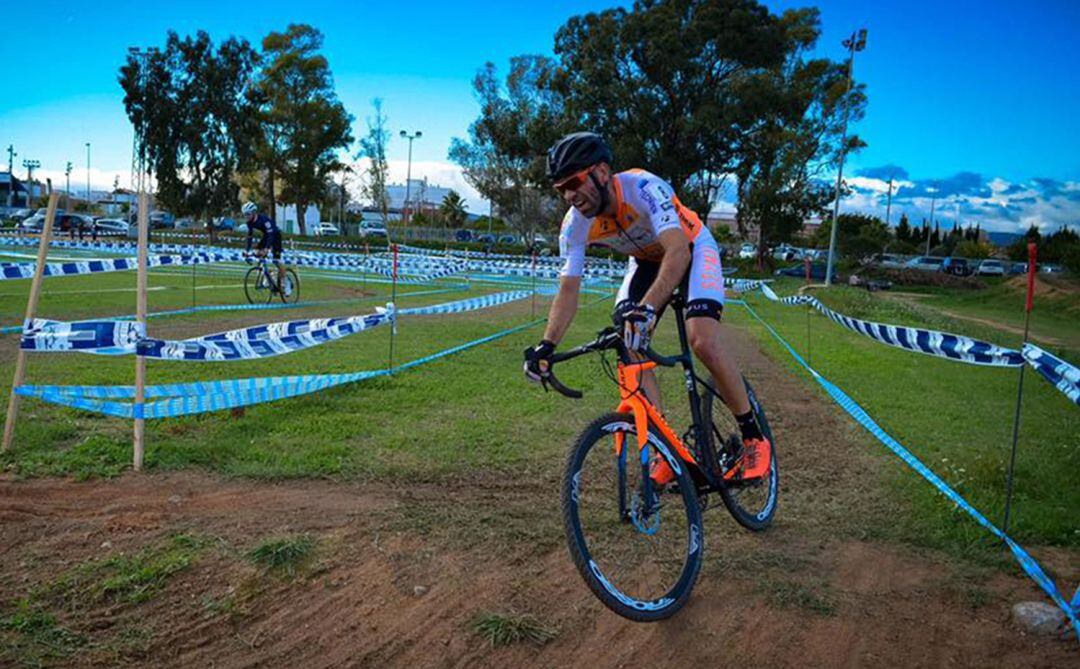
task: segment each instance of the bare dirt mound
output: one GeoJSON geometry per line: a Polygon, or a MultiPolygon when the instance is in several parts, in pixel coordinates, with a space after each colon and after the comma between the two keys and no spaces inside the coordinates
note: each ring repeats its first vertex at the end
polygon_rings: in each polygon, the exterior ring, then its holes
{"type": "MultiPolygon", "coordinates": [[[[1026,579],[870,538],[883,518],[903,512],[869,486],[883,459],[834,409],[767,359],[747,336],[731,331],[727,336],[774,418],[782,465],[781,505],[775,528],[758,536],[741,531],[721,508],[707,511],[706,564],[690,604],[672,620],[652,625],[633,624],[608,612],[588,592],[565,553],[554,474],[523,471],[518,478],[413,486],[309,480],[283,483],[240,481],[194,472],[126,476],[89,482],[0,480],[0,667],[35,662],[46,666],[277,667],[510,667],[731,666],[825,667],[852,666],[1076,667],[1077,644],[1024,636],[1007,621],[1010,603],[1042,597],[1026,579]],[[177,535],[199,537],[195,556],[139,598],[104,596],[87,575],[86,564],[136,555],[177,535]],[[545,644],[494,647],[473,629],[477,615],[492,613],[530,613],[556,636],[545,644]],[[315,539],[315,555],[292,575],[268,571],[251,562],[250,550],[268,538],[302,535],[315,539]],[[17,615],[20,600],[47,608],[54,621],[17,615]]],[[[1080,575],[1077,556],[1065,553],[1053,561],[1067,583],[1080,575]]]]}

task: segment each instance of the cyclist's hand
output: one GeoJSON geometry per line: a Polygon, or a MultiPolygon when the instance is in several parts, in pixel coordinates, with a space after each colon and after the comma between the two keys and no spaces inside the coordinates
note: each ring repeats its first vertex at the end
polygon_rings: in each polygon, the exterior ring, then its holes
{"type": "Polygon", "coordinates": [[[542,340],[536,345],[524,350],[524,371],[526,379],[541,385],[548,375],[550,366],[550,358],[555,350],[555,344],[548,340],[542,340]]]}
{"type": "Polygon", "coordinates": [[[621,331],[624,344],[629,351],[643,351],[648,348],[657,318],[656,310],[648,304],[636,304],[632,302],[626,301],[617,308],[614,318],[615,324],[621,331]]]}

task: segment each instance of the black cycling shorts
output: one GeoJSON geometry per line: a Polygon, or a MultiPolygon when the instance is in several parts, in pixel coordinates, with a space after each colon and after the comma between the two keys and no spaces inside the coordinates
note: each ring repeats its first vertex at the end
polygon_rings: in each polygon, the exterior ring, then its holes
{"type": "Polygon", "coordinates": [[[274,260],[281,260],[283,251],[282,244],[282,236],[280,230],[263,234],[258,246],[260,250],[269,248],[271,252],[270,254],[274,260]]]}

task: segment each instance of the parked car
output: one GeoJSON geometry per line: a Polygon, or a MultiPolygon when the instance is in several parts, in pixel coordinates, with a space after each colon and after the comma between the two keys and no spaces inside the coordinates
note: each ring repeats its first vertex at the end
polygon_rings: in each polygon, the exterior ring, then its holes
{"type": "Polygon", "coordinates": [[[741,259],[754,259],[757,255],[757,246],[751,243],[743,243],[737,255],[741,259]]]}
{"type": "MultiPolygon", "coordinates": [[[[797,263],[799,264],[776,270],[774,275],[781,276],[791,276],[800,278],[804,278],[806,275],[805,263],[797,263]]],[[[824,281],[826,274],[827,263],[823,262],[810,262],[810,279],[824,281]]],[[[834,266],[832,273],[832,282],[838,282],[838,275],[834,266]]]]}
{"type": "Polygon", "coordinates": [[[360,225],[359,232],[361,237],[368,238],[387,238],[388,236],[387,230],[382,223],[373,221],[363,221],[360,225]]]}
{"type": "Polygon", "coordinates": [[[314,230],[314,234],[317,236],[329,235],[334,236],[341,235],[340,230],[337,225],[330,222],[324,222],[319,223],[314,230]]]}
{"type": "Polygon", "coordinates": [[[490,233],[481,233],[475,236],[474,241],[485,244],[494,244],[496,241],[496,236],[490,233]]]}
{"type": "Polygon", "coordinates": [[[1058,264],[1049,263],[1045,263],[1038,266],[1038,271],[1044,273],[1060,273],[1064,272],[1064,268],[1058,264]]]}
{"type": "Polygon", "coordinates": [[[1026,274],[1028,271],[1028,262],[1012,262],[1008,269],[1008,274],[1013,275],[1026,274]]]}
{"type": "Polygon", "coordinates": [[[25,208],[23,209],[19,209],[12,212],[8,215],[8,218],[17,222],[20,222],[34,215],[34,210],[25,208]]]}
{"type": "Polygon", "coordinates": [[[905,265],[906,268],[927,271],[939,271],[944,261],[944,257],[932,256],[918,256],[908,261],[905,265]]]}
{"type": "Polygon", "coordinates": [[[97,218],[94,222],[97,228],[97,234],[102,235],[110,236],[112,235],[127,236],[129,230],[135,227],[120,219],[97,218]]]}
{"type": "Polygon", "coordinates": [[[188,230],[193,229],[199,227],[197,223],[193,219],[189,218],[182,218],[175,221],[174,228],[178,230],[188,230]]]}
{"type": "Polygon", "coordinates": [[[498,244],[506,244],[510,245],[518,243],[518,240],[516,236],[512,234],[503,234],[498,237],[498,244]]]}
{"type": "Polygon", "coordinates": [[[460,242],[469,242],[473,241],[473,234],[471,230],[465,229],[459,229],[455,231],[454,236],[455,241],[460,242]]]}
{"type": "Polygon", "coordinates": [[[974,263],[969,263],[968,259],[964,258],[950,256],[944,260],[941,267],[941,271],[956,276],[970,276],[974,271],[974,263]]]}
{"type": "Polygon", "coordinates": [[[905,265],[905,259],[900,255],[880,253],[875,255],[872,259],[870,263],[882,269],[902,269],[905,265]]]}
{"type": "Polygon", "coordinates": [[[41,230],[44,224],[45,216],[43,215],[34,214],[18,222],[18,227],[24,232],[36,232],[41,230]]]}
{"type": "Polygon", "coordinates": [[[1006,272],[1006,267],[1005,262],[997,259],[984,259],[979,264],[975,272],[981,276],[1004,276],[1006,272]]]}
{"type": "Polygon", "coordinates": [[[786,261],[798,259],[800,255],[800,250],[788,244],[781,244],[772,251],[772,254],[775,259],[786,261]]]}

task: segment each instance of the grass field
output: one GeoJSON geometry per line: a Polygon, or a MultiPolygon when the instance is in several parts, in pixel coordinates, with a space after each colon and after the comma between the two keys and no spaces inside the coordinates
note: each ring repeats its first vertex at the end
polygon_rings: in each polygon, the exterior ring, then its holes
{"type": "MultiPolygon", "coordinates": [[[[520,474],[536,468],[554,473],[567,446],[587,420],[611,406],[613,393],[596,360],[584,360],[563,371],[567,382],[586,391],[585,401],[570,402],[521,382],[519,351],[541,335],[536,327],[412,371],[291,400],[250,407],[241,419],[222,412],[148,423],[146,469],[153,471],[198,467],[231,475],[264,478],[327,476],[346,479],[388,478],[414,481],[464,477],[473,472],[520,474]]],[[[891,349],[846,331],[814,313],[807,352],[807,318],[804,309],[778,306],[751,295],[753,307],[827,376],[993,520],[1000,520],[1018,372],[963,365],[891,349]]],[[[1029,373],[1017,464],[1015,532],[1021,540],[1076,547],[1080,540],[1071,511],[1080,501],[1080,413],[1044,381],[1029,373]]],[[[15,450],[0,459],[5,469],[20,476],[108,476],[124,471],[130,463],[130,423],[24,399],[15,450]]],[[[250,362],[199,364],[150,361],[149,383],[368,370],[386,367],[390,343],[390,328],[381,328],[303,353],[250,362]]],[[[149,330],[157,337],[186,337],[270,321],[368,312],[388,299],[388,284],[353,281],[302,271],[303,300],[344,300],[338,304],[268,312],[211,312],[152,319],[149,330]]],[[[405,362],[546,315],[547,297],[503,307],[454,316],[405,318],[395,341],[395,362],[405,362]]],[[[984,539],[984,532],[947,510],[931,488],[892,459],[881,478],[913,512],[896,517],[906,536],[921,543],[961,546],[984,539]]],[[[71,319],[133,312],[132,275],[116,273],[46,280],[39,315],[71,319]]],[[[940,316],[930,305],[897,303],[863,292],[837,287],[822,299],[841,312],[878,321],[942,328],[1014,346],[1017,338],[987,325],[940,316]]],[[[71,354],[30,356],[28,379],[30,383],[132,384],[133,360],[71,354]]],[[[241,297],[241,267],[215,266],[194,270],[195,304],[234,303],[241,297]]],[[[192,306],[192,271],[188,267],[151,273],[150,311],[192,306]]],[[[728,323],[753,332],[773,358],[802,375],[786,353],[738,306],[728,308],[728,323]]],[[[608,322],[608,300],[583,308],[566,342],[582,341],[608,322]]],[[[0,283],[0,310],[5,324],[19,321],[29,281],[0,283]]],[[[439,303],[479,293],[478,289],[409,296],[429,289],[401,286],[399,306],[439,303]]],[[[8,335],[0,369],[0,392],[8,393],[16,338],[8,335]]],[[[1044,314],[1038,326],[1069,334],[1056,315],[1044,314]]],[[[675,346],[670,322],[659,337],[660,346],[675,346]]],[[[665,381],[678,397],[678,376],[670,373],[665,381]]],[[[947,304],[956,310],[965,308],[961,297],[947,304]]],[[[778,286],[782,294],[794,290],[795,282],[778,286]]]]}
{"type": "MultiPolygon", "coordinates": [[[[1003,518],[1006,470],[1009,457],[1019,372],[966,365],[887,347],[840,327],[813,311],[808,318],[806,309],[776,305],[754,295],[749,301],[817,370],[860,403],[877,422],[996,523],[1003,518]]],[[[1074,510],[1080,501],[1080,413],[1061,393],[1027,370],[1016,465],[1012,533],[1022,541],[1080,547],[1080,530],[1076,527],[1074,510]]],[[[1021,337],[986,324],[946,317],[927,305],[898,302],[861,290],[837,287],[820,297],[828,306],[847,315],[885,323],[929,327],[971,336],[1008,346],[1018,346],[1021,337]]],[[[946,513],[942,500],[928,485],[896,460],[887,475],[899,496],[913,503],[913,514],[902,519],[913,539],[935,545],[982,541],[986,533],[969,521],[958,521],[963,512],[946,513]]],[[[796,373],[806,375],[759,325],[750,325],[774,355],[796,373]]],[[[1037,327],[1071,333],[1058,313],[1044,309],[1037,327]]],[[[951,311],[963,312],[970,298],[938,295],[936,301],[951,311]]],[[[1003,304],[1007,298],[1000,288],[989,296],[989,305],[1003,304]]],[[[776,287],[781,295],[792,293],[799,284],[792,282],[776,287]]],[[[1071,347],[1051,347],[1068,356],[1071,347]]]]}

